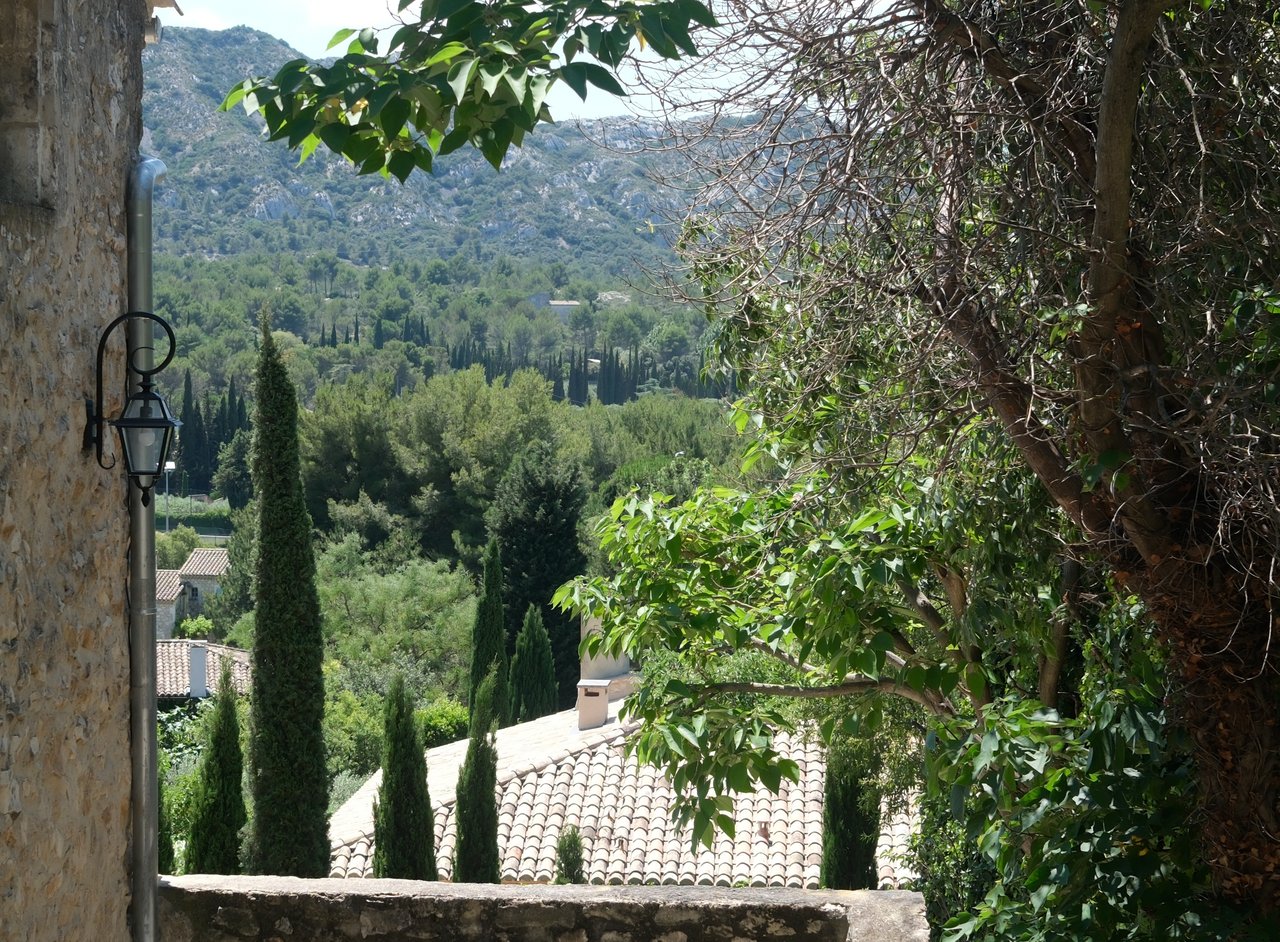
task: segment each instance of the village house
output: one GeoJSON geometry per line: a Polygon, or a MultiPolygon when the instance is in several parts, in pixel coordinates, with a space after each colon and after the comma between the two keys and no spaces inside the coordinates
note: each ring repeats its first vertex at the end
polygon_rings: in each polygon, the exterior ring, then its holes
{"type": "MultiPolygon", "coordinates": [[[[734,837],[719,833],[709,849],[693,848],[688,831],[677,828],[671,817],[676,793],[660,771],[624,754],[624,740],[636,726],[618,721],[619,699],[610,702],[607,716],[583,729],[579,707],[502,729],[496,733],[500,872],[505,883],[547,883],[554,879],[556,844],[563,829],[575,825],[582,836],[584,871],[590,884],[818,889],[822,853],[825,756],[820,742],[780,736],[777,747],[800,767],[799,782],[784,782],[776,795],[761,787],[736,799],[734,837]]],[[[373,803],[382,778],[380,769],[331,817],[331,876],[349,878],[373,875],[373,803]]],[[[456,836],[456,783],[469,742],[463,740],[427,750],[428,782],[434,812],[436,859],[441,880],[451,878],[456,836]]],[[[877,878],[881,889],[902,889],[916,876],[902,862],[913,823],[908,813],[887,814],[877,850],[877,878]]]]}
{"type": "Polygon", "coordinates": [[[179,639],[175,640],[156,640],[156,691],[160,709],[164,709],[211,697],[216,691],[224,664],[230,667],[233,690],[240,696],[248,696],[251,689],[252,670],[248,651],[220,644],[198,640],[179,639]]]}

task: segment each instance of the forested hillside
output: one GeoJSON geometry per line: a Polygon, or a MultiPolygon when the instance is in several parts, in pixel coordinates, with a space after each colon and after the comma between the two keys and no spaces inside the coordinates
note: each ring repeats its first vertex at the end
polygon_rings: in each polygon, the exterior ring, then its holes
{"type": "Polygon", "coordinates": [[[359,178],[345,161],[322,150],[301,166],[284,148],[263,143],[260,122],[237,107],[225,113],[216,110],[229,89],[248,75],[269,73],[301,54],[262,32],[239,27],[223,31],[173,28],[165,31],[163,42],[145,50],[144,151],[163,158],[169,170],[155,215],[156,249],[180,256],[222,257],[262,251],[310,254],[326,250],[358,264],[385,263],[396,257],[424,260],[463,258],[475,266],[508,254],[545,268],[557,263],[573,274],[616,277],[669,258],[669,233],[662,225],[662,210],[673,208],[677,199],[649,176],[671,170],[674,158],[656,150],[656,126],[623,118],[546,128],[510,155],[500,175],[477,154],[459,153],[433,176],[418,175],[404,185],[377,177],[359,178]]]}
{"type": "Polygon", "coordinates": [[[174,29],[146,53],[145,146],[169,167],[156,207],[156,310],[176,327],[179,354],[161,381],[182,401],[183,436],[177,488],[202,493],[211,490],[219,451],[243,425],[254,357],[257,319],[268,309],[304,404],[311,408],[321,387],[364,374],[382,377],[396,395],[439,373],[481,365],[490,381],[531,366],[572,403],[622,403],[645,389],[672,388],[694,396],[718,396],[726,388],[700,380],[703,319],[697,311],[661,300],[649,290],[646,268],[671,262],[659,211],[676,199],[652,175],[670,171],[674,158],[656,148],[656,128],[630,119],[548,128],[512,154],[500,175],[474,154],[461,153],[435,176],[417,175],[407,183],[356,175],[344,160],[320,151],[301,167],[281,148],[263,140],[258,120],[237,109],[218,111],[224,92],[247,74],[271,71],[297,54],[279,41],[247,28],[218,31],[174,29]]]}
{"type": "MultiPolygon", "coordinates": [[[[342,800],[381,760],[383,702],[394,674],[402,677],[429,746],[462,735],[481,549],[491,537],[501,547],[509,648],[531,605],[544,621],[556,662],[559,703],[571,702],[577,677],[578,622],[548,605],[554,589],[599,557],[586,524],[632,487],[688,496],[697,485],[735,480],[740,450],[721,401],[733,385],[702,376],[705,321],[700,310],[661,299],[649,288],[645,269],[673,261],[660,211],[673,200],[651,176],[672,158],[655,150],[656,129],[631,120],[547,128],[511,154],[500,175],[476,155],[459,153],[433,177],[416,176],[407,184],[357,174],[342,160],[320,152],[300,167],[240,109],[217,111],[226,91],[248,74],[270,72],[298,54],[265,34],[242,28],[220,32],[174,29],[146,53],[145,151],[161,157],[169,168],[155,208],[155,308],[176,330],[178,354],[161,380],[182,421],[173,491],[228,498],[232,511],[231,572],[206,614],[177,632],[252,647],[258,629],[254,569],[258,551],[253,465],[255,377],[263,317],[299,397],[300,476],[315,538],[316,580],[324,638],[325,758],[334,802],[342,800]]],[[[170,807],[180,842],[188,826],[194,761],[185,720],[165,722],[170,807]]],[[[159,538],[162,559],[174,556],[197,539],[189,532],[159,538]]]]}

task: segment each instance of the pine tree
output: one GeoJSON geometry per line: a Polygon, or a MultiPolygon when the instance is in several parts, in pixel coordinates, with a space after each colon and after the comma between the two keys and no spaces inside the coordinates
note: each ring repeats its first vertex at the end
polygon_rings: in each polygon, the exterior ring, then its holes
{"type": "Polygon", "coordinates": [[[434,849],[434,819],[428,788],[426,763],[420,734],[402,675],[393,676],[384,709],[383,777],[374,804],[374,843],[373,876],[425,880],[438,880],[434,849]]]}
{"type": "MultiPolygon", "coordinates": [[[[513,462],[497,488],[485,520],[491,537],[497,541],[502,562],[508,624],[514,625],[531,604],[538,607],[552,644],[558,688],[557,704],[562,709],[573,705],[580,666],[578,655],[579,631],[577,619],[550,607],[551,596],[558,587],[584,570],[586,560],[578,545],[578,525],[586,494],[578,466],[561,462],[550,443],[535,443],[513,462]]],[[[507,642],[514,648],[514,637],[507,642]]]]}
{"type": "Polygon", "coordinates": [[[240,744],[240,730],[236,710],[236,697],[232,682],[230,664],[224,660],[192,804],[191,825],[186,854],[186,873],[234,874],[239,872],[240,831],[246,822],[246,811],[242,789],[243,763],[240,744]]]}
{"type": "Polygon", "coordinates": [[[300,478],[296,395],[264,315],[257,375],[253,469],[259,516],[251,731],[251,783],[255,815],[251,846],[252,869],[259,873],[323,877],[328,871],[327,780],[322,729],[324,694],[322,671],[323,647],[309,514],[306,509],[300,478]]]}
{"type": "Polygon", "coordinates": [[[502,558],[497,542],[491,539],[485,551],[482,589],[473,624],[471,676],[469,694],[469,701],[474,711],[480,686],[492,670],[495,678],[492,705],[495,716],[505,722],[509,711],[507,648],[503,596],[502,558]]]}
{"type": "Polygon", "coordinates": [[[499,883],[501,879],[497,829],[496,782],[497,754],[492,735],[496,673],[490,672],[479,686],[473,701],[469,744],[456,787],[456,836],[452,882],[473,883],[499,883]]]}
{"type": "Polygon", "coordinates": [[[539,608],[531,604],[527,609],[522,628],[516,640],[515,651],[510,670],[511,715],[513,722],[524,722],[555,712],[558,698],[557,681],[550,638],[545,629],[539,608]]]}
{"type": "Polygon", "coordinates": [[[828,754],[824,791],[823,854],[820,872],[820,886],[830,889],[873,889],[877,882],[875,852],[880,830],[879,809],[879,795],[867,787],[868,772],[858,761],[852,749],[831,749],[828,754]]]}

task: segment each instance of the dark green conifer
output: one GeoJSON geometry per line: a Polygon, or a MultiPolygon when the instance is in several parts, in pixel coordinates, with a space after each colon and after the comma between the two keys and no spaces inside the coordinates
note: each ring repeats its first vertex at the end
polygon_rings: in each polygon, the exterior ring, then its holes
{"type": "Polygon", "coordinates": [[[224,661],[192,802],[191,824],[186,853],[186,873],[235,874],[239,872],[240,831],[246,822],[246,811],[242,788],[243,763],[240,742],[240,731],[229,662],[224,661]]]}
{"type": "Polygon", "coordinates": [[[480,685],[492,670],[495,680],[492,702],[494,715],[504,722],[508,715],[508,681],[507,642],[503,601],[502,557],[496,541],[490,540],[485,552],[482,589],[476,612],[472,635],[472,656],[469,701],[474,711],[480,685]]]}
{"type": "Polygon", "coordinates": [[[545,629],[540,609],[531,604],[526,612],[522,628],[516,640],[515,653],[511,663],[510,676],[511,715],[513,722],[525,722],[554,712],[557,704],[557,682],[550,638],[545,629]]]}
{"type": "Polygon", "coordinates": [[[323,645],[309,517],[300,480],[296,395],[264,315],[257,375],[253,469],[259,516],[250,757],[254,820],[251,848],[251,868],[258,873],[320,877],[328,872],[327,779],[322,729],[324,694],[322,671],[323,645]]]}
{"type": "Polygon", "coordinates": [[[497,675],[492,670],[481,683],[473,700],[470,739],[465,759],[460,771],[456,792],[457,836],[454,855],[453,882],[472,883],[499,883],[501,878],[497,831],[496,782],[497,753],[492,734],[494,723],[494,695],[497,675]]]}
{"type": "Polygon", "coordinates": [[[872,889],[877,886],[875,852],[880,832],[879,795],[868,783],[868,772],[852,749],[832,749],[828,753],[824,794],[823,854],[820,872],[820,886],[830,889],[872,889]]]}
{"type": "Polygon", "coordinates": [[[392,679],[384,710],[383,776],[374,805],[374,843],[373,876],[422,880],[437,880],[437,873],[434,849],[434,820],[428,789],[426,764],[421,738],[402,675],[398,674],[392,679]]]}
{"type": "MultiPolygon", "coordinates": [[[[507,619],[513,630],[531,604],[538,607],[552,645],[558,687],[557,704],[561,709],[571,707],[575,699],[580,669],[578,619],[550,607],[550,599],[558,587],[582,572],[586,563],[578,542],[578,525],[586,494],[578,466],[561,461],[549,443],[535,443],[513,462],[498,487],[485,520],[492,538],[497,541],[503,566],[507,619]]],[[[514,636],[508,642],[514,649],[514,636]]]]}

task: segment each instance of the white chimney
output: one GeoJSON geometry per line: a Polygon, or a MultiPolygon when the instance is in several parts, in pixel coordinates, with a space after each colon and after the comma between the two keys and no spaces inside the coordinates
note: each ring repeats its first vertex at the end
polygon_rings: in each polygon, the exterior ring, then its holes
{"type": "MultiPolygon", "coordinates": [[[[580,680],[610,679],[627,674],[631,668],[629,657],[625,653],[616,657],[583,655],[580,665],[580,680]]],[[[580,622],[580,640],[584,640],[590,633],[600,631],[600,619],[583,617],[580,622]]]]}
{"type": "Polygon", "coordinates": [[[606,679],[581,679],[577,686],[578,695],[577,700],[578,722],[580,731],[604,726],[608,718],[609,689],[610,681],[606,679]]]}
{"type": "Polygon", "coordinates": [[[188,646],[189,658],[189,696],[193,699],[202,699],[208,696],[207,674],[207,648],[203,642],[193,642],[188,646]]]}

